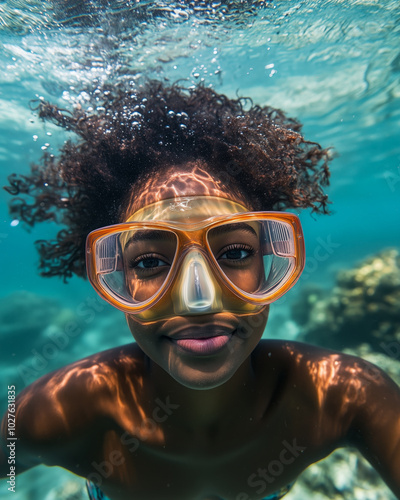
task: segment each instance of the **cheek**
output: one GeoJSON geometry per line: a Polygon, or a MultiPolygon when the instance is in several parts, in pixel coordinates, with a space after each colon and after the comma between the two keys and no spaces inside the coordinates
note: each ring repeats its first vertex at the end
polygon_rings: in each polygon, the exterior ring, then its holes
{"type": "Polygon", "coordinates": [[[240,321],[237,331],[238,336],[244,340],[251,339],[258,342],[262,336],[266,326],[268,318],[269,312],[269,306],[266,306],[263,310],[255,314],[243,317],[240,321]]]}
{"type": "Polygon", "coordinates": [[[127,321],[128,326],[134,338],[139,345],[140,346],[143,342],[146,343],[146,339],[152,338],[153,329],[151,324],[144,324],[136,320],[134,316],[126,314],[125,316],[127,321]]]}

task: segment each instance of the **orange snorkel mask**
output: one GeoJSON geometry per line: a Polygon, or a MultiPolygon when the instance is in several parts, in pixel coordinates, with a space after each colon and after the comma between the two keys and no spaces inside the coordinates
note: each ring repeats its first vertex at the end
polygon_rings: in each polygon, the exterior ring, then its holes
{"type": "Polygon", "coordinates": [[[86,246],[87,268],[89,280],[100,295],[116,308],[136,316],[138,320],[146,322],[174,316],[208,314],[225,311],[246,315],[253,314],[279,298],[291,288],[298,279],[304,267],[305,257],[303,235],[300,222],[296,215],[284,212],[249,212],[240,204],[224,198],[205,196],[192,196],[159,201],[137,211],[125,222],[93,231],[88,236],[86,246]]]}

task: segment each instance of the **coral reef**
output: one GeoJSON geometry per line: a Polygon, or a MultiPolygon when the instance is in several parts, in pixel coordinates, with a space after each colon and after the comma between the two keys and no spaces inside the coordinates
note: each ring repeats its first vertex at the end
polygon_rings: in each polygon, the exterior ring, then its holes
{"type": "Polygon", "coordinates": [[[71,310],[61,308],[58,302],[52,299],[43,297],[33,293],[25,291],[21,291],[2,298],[0,305],[0,335],[2,348],[0,358],[1,362],[5,364],[18,362],[31,354],[31,350],[36,347],[39,340],[48,327],[52,325],[56,328],[61,328],[69,321],[73,319],[71,310]]]}
{"type": "Polygon", "coordinates": [[[316,500],[353,500],[357,499],[364,500],[396,500],[396,498],[382,481],[377,473],[361,455],[356,449],[338,449],[326,459],[311,466],[299,478],[293,490],[284,500],[302,500],[309,498],[316,500]]]}
{"type": "Polygon", "coordinates": [[[52,489],[47,495],[45,500],[87,500],[88,498],[85,486],[79,481],[68,480],[59,486],[52,489]]]}
{"type": "Polygon", "coordinates": [[[379,351],[390,351],[389,356],[396,350],[394,343],[399,343],[398,354],[400,358],[400,255],[397,249],[388,249],[366,259],[353,269],[341,271],[337,274],[336,286],[328,293],[313,286],[306,289],[292,309],[293,319],[299,324],[301,329],[300,340],[342,350],[347,347],[356,347],[366,342],[379,351]]]}

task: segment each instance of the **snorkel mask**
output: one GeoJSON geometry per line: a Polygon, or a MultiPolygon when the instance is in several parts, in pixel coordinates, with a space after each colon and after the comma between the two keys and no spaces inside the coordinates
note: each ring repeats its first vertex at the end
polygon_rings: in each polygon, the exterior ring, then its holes
{"type": "Polygon", "coordinates": [[[284,212],[249,212],[239,203],[223,198],[207,196],[194,196],[162,200],[141,209],[132,214],[126,222],[95,230],[88,235],[86,246],[86,258],[88,278],[98,294],[115,307],[129,314],[134,314],[137,320],[147,322],[175,316],[209,314],[224,311],[242,315],[253,314],[279,298],[295,284],[304,268],[305,258],[303,235],[300,222],[296,215],[284,212]]]}

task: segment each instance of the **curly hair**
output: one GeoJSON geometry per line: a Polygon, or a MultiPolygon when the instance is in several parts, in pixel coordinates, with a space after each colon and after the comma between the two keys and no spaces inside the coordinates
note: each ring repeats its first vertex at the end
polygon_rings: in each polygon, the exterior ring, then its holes
{"type": "Polygon", "coordinates": [[[30,226],[43,221],[54,221],[64,226],[53,241],[35,241],[40,256],[39,269],[43,276],[61,276],[65,280],[74,274],[85,277],[85,240],[88,233],[97,228],[118,222],[123,204],[133,187],[140,189],[140,183],[169,166],[186,162],[201,161],[231,189],[240,191],[256,210],[281,210],[287,208],[311,208],[314,212],[327,213],[328,198],[321,188],[329,183],[329,151],[316,143],[306,141],[301,134],[301,124],[277,109],[254,105],[250,99],[241,98],[233,100],[203,86],[187,89],[151,81],[138,88],[129,87],[103,90],[97,101],[96,111],[89,114],[78,108],[71,112],[42,101],[38,107],[39,117],[75,133],[78,137],[78,141],[68,141],[61,149],[58,157],[45,153],[40,163],[32,165],[30,176],[11,174],[6,190],[15,197],[10,203],[10,214],[30,226]]]}

